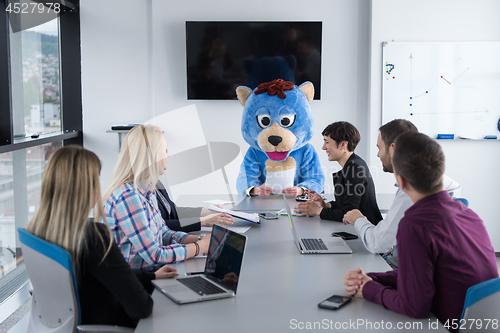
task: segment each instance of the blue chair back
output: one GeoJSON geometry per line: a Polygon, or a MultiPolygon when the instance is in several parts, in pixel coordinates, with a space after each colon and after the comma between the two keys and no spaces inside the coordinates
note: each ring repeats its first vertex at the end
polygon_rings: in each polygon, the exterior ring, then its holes
{"type": "Polygon", "coordinates": [[[465,325],[468,332],[474,329],[481,332],[498,332],[498,322],[500,313],[499,309],[500,299],[500,277],[498,278],[492,279],[476,285],[469,288],[467,292],[461,320],[463,319],[470,324],[470,319],[479,322],[480,318],[482,321],[482,325],[479,329],[476,324],[471,326],[469,325],[465,325]],[[496,325],[492,325],[495,319],[497,320],[496,325]],[[488,319],[490,325],[486,326],[488,319]]]}
{"type": "Polygon", "coordinates": [[[463,203],[467,208],[469,207],[469,203],[467,199],[463,198],[454,198],[454,199],[463,203]]]}
{"type": "Polygon", "coordinates": [[[28,332],[36,332],[40,333],[51,332],[75,332],[80,319],[80,313],[77,287],[71,255],[60,247],[31,234],[22,228],[18,228],[19,238],[21,242],[22,251],[27,271],[33,287],[32,307],[28,332]]]}

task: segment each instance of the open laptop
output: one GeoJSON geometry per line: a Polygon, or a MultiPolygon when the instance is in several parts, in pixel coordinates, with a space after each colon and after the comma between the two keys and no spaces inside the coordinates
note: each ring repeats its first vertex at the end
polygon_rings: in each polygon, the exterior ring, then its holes
{"type": "Polygon", "coordinates": [[[204,274],[190,276],[173,279],[152,280],[153,285],[163,293],[177,303],[182,304],[236,296],[236,292],[243,260],[246,243],[246,236],[232,231],[226,228],[214,224],[212,230],[211,238],[205,266],[204,274]]]}
{"type": "Polygon", "coordinates": [[[285,205],[289,220],[294,240],[300,253],[305,254],[348,254],[352,253],[351,248],[347,245],[343,239],[339,237],[323,238],[301,238],[299,239],[296,233],[296,230],[293,219],[292,212],[285,196],[283,196],[285,203],[285,205]]]}

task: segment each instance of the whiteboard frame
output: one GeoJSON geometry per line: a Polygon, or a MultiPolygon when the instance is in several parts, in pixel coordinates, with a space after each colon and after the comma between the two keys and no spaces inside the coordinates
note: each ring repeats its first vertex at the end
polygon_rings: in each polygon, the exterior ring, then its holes
{"type": "MultiPolygon", "coordinates": [[[[382,87],[380,123],[384,125],[384,120],[391,121],[387,116],[387,85],[386,64],[388,61],[387,56],[387,51],[386,47],[390,45],[415,45],[416,49],[425,45],[441,45],[445,46],[456,45],[468,45],[472,46],[477,45],[481,45],[484,47],[489,47],[489,43],[493,49],[497,49],[500,51],[500,42],[498,41],[457,42],[408,42],[384,41],[382,44],[382,63],[381,69],[382,87]]],[[[500,138],[500,132],[489,128],[479,135],[476,135],[469,137],[474,140],[484,140],[484,135],[496,135],[500,138]]],[[[500,112],[496,106],[500,107],[500,102],[495,101],[493,110],[489,117],[498,121],[500,117],[500,112]]],[[[479,123],[474,127],[476,132],[481,131],[483,126],[494,128],[495,127],[490,126],[490,122],[487,118],[484,123],[479,123]]],[[[460,132],[466,132],[469,128],[462,126],[457,126],[454,133],[457,138],[460,132]]],[[[417,126],[422,128],[422,132],[428,134],[433,131],[423,126],[417,126]]],[[[395,117],[398,118],[413,120],[408,116],[402,115],[401,117],[395,117]]],[[[459,121],[457,118],[457,124],[464,120],[461,117],[459,121]]],[[[494,73],[497,73],[498,68],[495,67],[494,73]]],[[[500,75],[497,81],[495,78],[495,82],[500,82],[500,75]]],[[[498,53],[498,59],[500,59],[500,52],[498,53]]],[[[414,84],[411,80],[410,84],[414,84]]],[[[392,115],[388,117],[393,118],[392,115]]],[[[435,136],[433,133],[431,136],[435,136]]],[[[489,139],[490,142],[493,139],[489,139]]]]}

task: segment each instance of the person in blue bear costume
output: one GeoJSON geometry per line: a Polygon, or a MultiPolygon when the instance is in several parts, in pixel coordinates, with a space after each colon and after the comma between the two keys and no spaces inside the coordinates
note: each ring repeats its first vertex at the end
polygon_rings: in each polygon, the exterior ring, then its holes
{"type": "Polygon", "coordinates": [[[305,82],[299,87],[290,82],[279,79],[273,81],[260,84],[254,91],[247,87],[241,86],[236,89],[237,96],[240,102],[244,107],[241,128],[244,139],[250,146],[244,158],[237,181],[237,189],[240,194],[266,196],[272,193],[294,196],[303,195],[306,188],[322,194],[324,187],[324,175],[316,151],[308,141],[312,138],[314,125],[309,103],[313,100],[314,92],[313,83],[305,82]]]}

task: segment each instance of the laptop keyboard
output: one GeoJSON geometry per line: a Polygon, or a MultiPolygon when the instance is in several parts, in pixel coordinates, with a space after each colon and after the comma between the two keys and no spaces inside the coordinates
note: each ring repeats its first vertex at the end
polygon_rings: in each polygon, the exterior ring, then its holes
{"type": "Polygon", "coordinates": [[[201,277],[197,276],[198,277],[186,278],[182,278],[177,280],[192,290],[200,295],[209,295],[222,293],[226,293],[226,291],[218,287],[209,281],[201,277]]]}
{"type": "Polygon", "coordinates": [[[308,250],[326,250],[328,249],[325,245],[321,239],[307,238],[302,238],[302,241],[307,251],[308,250]]]}

